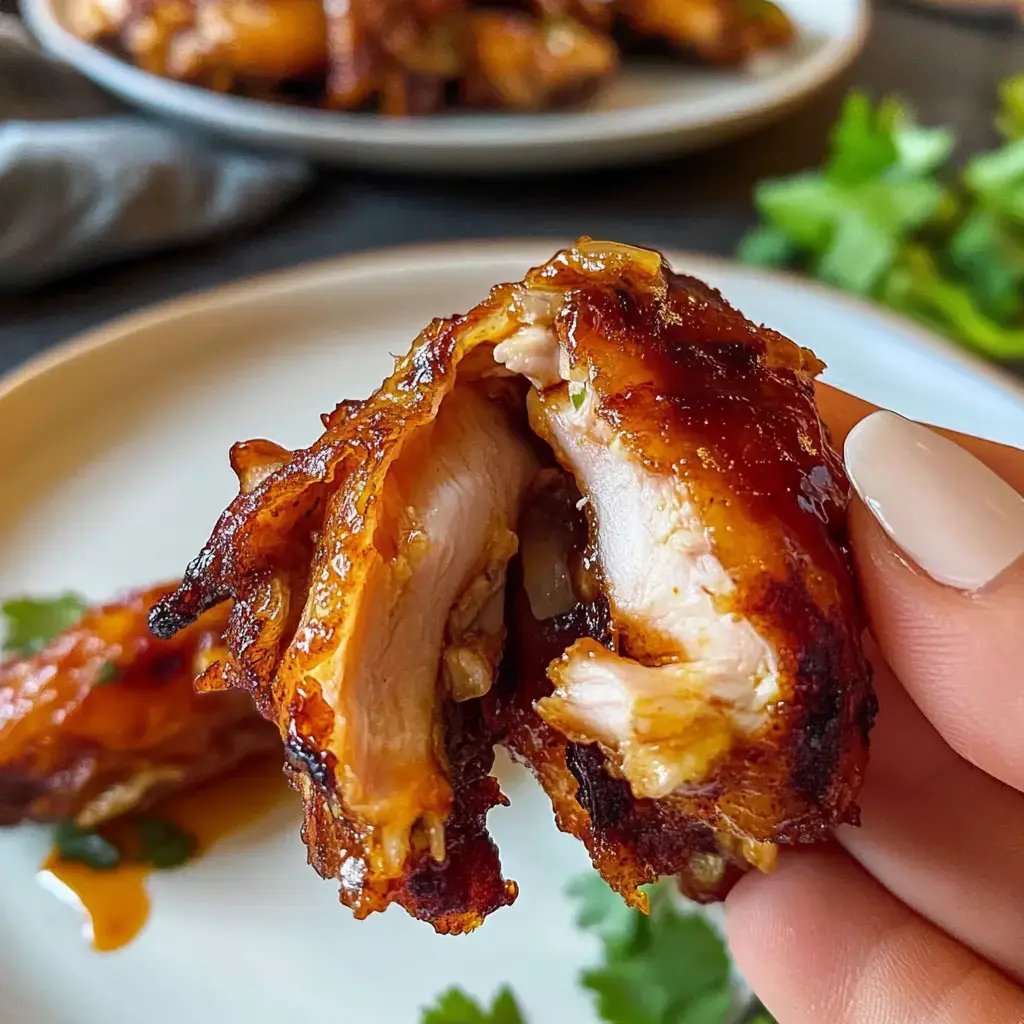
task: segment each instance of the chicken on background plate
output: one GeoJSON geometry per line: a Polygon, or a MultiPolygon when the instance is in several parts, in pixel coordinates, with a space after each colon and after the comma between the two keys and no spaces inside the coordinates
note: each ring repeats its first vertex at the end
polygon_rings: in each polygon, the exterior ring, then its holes
{"type": "Polygon", "coordinates": [[[770,0],[508,0],[355,0],[339,5],[312,0],[74,0],[69,6],[70,29],[83,39],[106,46],[148,72],[224,92],[319,105],[336,110],[371,110],[390,115],[424,114],[451,107],[537,111],[584,99],[618,71],[621,38],[629,44],[656,42],[675,54],[693,55],[715,64],[736,64],[759,51],[791,41],[795,30],[786,15],[770,0]]]}
{"type": "Polygon", "coordinates": [[[173,583],[136,592],[91,609],[70,597],[56,602],[9,602],[21,623],[62,615],[72,620],[44,643],[37,636],[13,638],[25,648],[0,664],[0,825],[70,819],[87,829],[131,811],[146,809],[164,796],[225,773],[251,755],[279,746],[277,735],[255,714],[250,697],[242,693],[197,695],[192,682],[210,661],[217,659],[229,608],[215,609],[170,641],[157,641],[146,628],[146,614],[154,602],[174,589],[173,583]]]}
{"type": "Polygon", "coordinates": [[[632,905],[644,907],[643,884],[671,874],[694,899],[715,900],[749,867],[771,870],[778,846],[821,841],[840,823],[853,821],[875,707],[844,536],[849,487],[814,405],[813,380],[823,367],[809,351],[745,319],[709,286],[671,270],[660,253],[585,239],[462,316],[432,322],[373,397],[339,404],[313,446],[293,453],[264,440],[239,444],[231,456],[242,487],[176,591],[156,604],[150,624],[165,639],[232,597],[225,652],[200,678],[202,688],[247,690],[286,743],[288,775],[306,804],[304,835],[314,867],[340,882],[341,897],[360,917],[396,902],[442,931],[466,931],[516,896],[486,830],[486,812],[503,799],[490,771],[497,742],[531,766],[551,798],[559,826],[583,839],[598,870],[632,905]]]}

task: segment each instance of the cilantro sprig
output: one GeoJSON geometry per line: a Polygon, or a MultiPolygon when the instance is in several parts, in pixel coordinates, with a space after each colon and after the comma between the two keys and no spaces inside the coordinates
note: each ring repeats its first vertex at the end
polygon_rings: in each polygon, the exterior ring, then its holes
{"type": "Polygon", "coordinates": [[[918,126],[903,102],[891,97],[875,105],[860,91],[850,94],[832,135],[830,155],[821,169],[759,184],[754,195],[762,222],[741,243],[740,258],[749,263],[796,268],[842,289],[874,299],[920,321],[989,358],[1007,360],[1024,358],[1024,73],[1002,83],[997,124],[1008,141],[999,148],[970,159],[957,176],[948,169],[956,140],[951,130],[918,126]]]}
{"type": "Polygon", "coordinates": [[[84,864],[96,871],[111,870],[119,866],[122,861],[122,855],[119,847],[96,830],[83,828],[71,820],[58,823],[54,830],[54,843],[61,859],[84,864]]]}
{"type": "Polygon", "coordinates": [[[197,843],[195,837],[173,822],[162,818],[142,817],[135,822],[142,846],[138,859],[149,864],[159,870],[166,870],[178,867],[190,860],[196,851],[197,843]]]}
{"type": "Polygon", "coordinates": [[[145,863],[159,870],[168,870],[182,865],[192,858],[197,847],[196,838],[171,821],[153,817],[140,817],[130,821],[135,835],[126,835],[127,842],[118,842],[101,829],[82,827],[70,820],[59,822],[54,829],[54,844],[61,859],[81,863],[97,871],[111,870],[126,862],[145,863]]]}
{"type": "MultiPolygon", "coordinates": [[[[75,626],[81,619],[88,606],[83,598],[72,592],[51,598],[19,597],[0,603],[0,618],[3,628],[3,654],[18,657],[28,657],[42,651],[48,643],[65,630],[75,626]]],[[[107,686],[121,679],[121,669],[115,661],[107,659],[99,664],[92,683],[93,688],[107,686]]]]}
{"type": "Polygon", "coordinates": [[[0,617],[3,621],[4,631],[3,652],[7,654],[25,657],[40,652],[51,639],[80,620],[87,606],[83,598],[73,593],[67,593],[54,598],[42,599],[24,597],[7,600],[0,605],[0,617]]]}
{"type": "Polygon", "coordinates": [[[998,130],[1010,140],[1024,138],[1024,71],[1005,80],[1000,87],[1000,111],[996,123],[998,130]]]}
{"type": "Polygon", "coordinates": [[[450,989],[440,996],[434,1006],[424,1011],[421,1024],[527,1024],[511,991],[507,987],[500,990],[489,1009],[482,1008],[479,1003],[457,987],[450,989]]]}
{"type": "Polygon", "coordinates": [[[629,910],[597,875],[577,883],[570,892],[579,906],[577,924],[596,933],[603,946],[603,964],[584,972],[580,982],[595,995],[599,1018],[609,1024],[721,1024],[733,1003],[729,959],[722,940],[703,917],[682,912],[670,889],[662,885],[650,888],[651,909],[649,916],[629,910]]]}
{"type": "MultiPolygon", "coordinates": [[[[647,916],[629,909],[598,875],[582,877],[568,890],[577,907],[576,923],[581,930],[593,933],[600,941],[602,955],[600,963],[582,972],[580,984],[592,993],[598,1018],[607,1024],[720,1024],[731,1019],[737,1004],[731,979],[730,962],[723,940],[704,918],[684,911],[669,884],[664,883],[648,888],[652,912],[647,916]]],[[[488,1011],[458,988],[449,989],[422,1017],[421,1024],[527,1024],[510,991],[503,988],[488,1011]]],[[[770,1015],[760,1005],[747,1009],[746,1024],[775,1024],[770,1015]]]]}

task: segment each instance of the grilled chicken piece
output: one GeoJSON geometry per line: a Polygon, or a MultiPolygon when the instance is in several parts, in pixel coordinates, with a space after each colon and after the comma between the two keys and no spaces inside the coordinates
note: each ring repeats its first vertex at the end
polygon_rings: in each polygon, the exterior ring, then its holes
{"type": "Polygon", "coordinates": [[[536,111],[586,97],[596,86],[610,77],[618,67],[618,52],[611,39],[573,19],[542,20],[514,13],[484,10],[470,13],[468,20],[471,52],[461,91],[464,101],[472,107],[496,107],[520,111],[536,111]]]}
{"type": "Polygon", "coordinates": [[[587,98],[617,70],[620,60],[615,25],[627,26],[631,35],[659,41],[714,62],[735,63],[763,48],[788,41],[794,32],[786,16],[767,0],[515,0],[496,5],[488,0],[352,0],[338,5],[315,0],[75,0],[68,7],[69,28],[82,39],[108,47],[150,73],[222,91],[263,98],[299,100],[345,111],[369,109],[390,115],[428,114],[451,106],[536,111],[587,98]]]}
{"type": "MultiPolygon", "coordinates": [[[[527,278],[534,303],[549,302],[548,310],[495,350],[495,359],[534,381],[528,402],[531,425],[578,487],[588,526],[587,558],[608,612],[569,610],[569,622],[550,621],[562,653],[547,666],[550,695],[534,694],[532,708],[568,744],[568,766],[580,782],[579,799],[593,817],[591,851],[607,851],[609,830],[626,838],[606,876],[632,901],[643,902],[635,886],[660,874],[678,874],[687,893],[700,899],[721,896],[738,868],[772,866],[775,844],[821,840],[834,825],[857,818],[854,799],[866,758],[866,738],[875,710],[844,538],[848,483],[814,407],[812,380],[822,367],[813,355],[771,331],[757,330],[707,285],[670,272],[656,253],[585,242],[527,278]]],[[[527,623],[526,655],[520,670],[527,688],[541,642],[527,623]]]]}
{"type": "Polygon", "coordinates": [[[227,636],[230,656],[207,673],[208,685],[248,688],[290,746],[292,779],[305,797],[310,858],[322,873],[340,878],[343,899],[361,915],[395,901],[446,931],[470,928],[515,894],[502,880],[482,817],[500,797],[487,773],[495,740],[532,766],[551,798],[559,825],[585,841],[600,872],[634,905],[644,906],[639,886],[667,873],[698,899],[718,899],[742,870],[772,867],[777,844],[817,841],[857,815],[855,802],[875,709],[845,542],[846,478],[815,410],[812,382],[822,365],[805,349],[744,319],[714,289],[671,271],[657,252],[585,240],[513,285],[500,286],[469,315],[431,324],[373,399],[339,406],[316,445],[293,455],[261,442],[235,449],[242,490],[185,576],[182,588],[155,608],[151,626],[164,637],[228,595],[237,601],[227,636]]]}
{"type": "Polygon", "coordinates": [[[111,46],[147,72],[225,92],[246,91],[259,94],[276,92],[283,83],[321,81],[328,67],[327,22],[321,0],[80,0],[68,6],[71,31],[87,41],[111,46]]]}
{"type": "Polygon", "coordinates": [[[325,420],[326,431],[313,447],[292,454],[263,442],[236,447],[233,460],[242,488],[176,595],[158,604],[151,622],[163,637],[230,593],[237,598],[227,635],[232,657],[210,669],[202,686],[242,686],[252,692],[265,716],[277,723],[288,750],[290,777],[306,803],[305,837],[312,863],[322,875],[340,880],[342,900],[361,917],[394,901],[444,931],[466,931],[515,897],[515,886],[502,880],[496,851],[486,833],[485,812],[502,798],[490,773],[497,736],[478,698],[491,688],[501,650],[506,566],[517,550],[515,527],[523,497],[538,465],[526,441],[521,382],[500,379],[492,359],[463,359],[489,328],[466,319],[431,326],[376,395],[364,403],[346,402],[325,420]]]}
{"type": "Polygon", "coordinates": [[[641,38],[659,40],[678,50],[694,54],[704,60],[718,64],[737,64],[763,50],[789,43],[795,35],[793,24],[781,9],[769,0],[620,0],[618,10],[623,22],[641,38]]]}
{"type": "Polygon", "coordinates": [[[229,769],[251,754],[271,750],[280,743],[275,733],[256,714],[250,698],[242,692],[200,696],[193,689],[194,678],[221,655],[219,649],[228,609],[212,611],[168,642],[156,641],[146,628],[146,616],[153,602],[173,590],[172,584],[131,594],[116,602],[87,611],[79,623],[56,637],[38,654],[9,660],[0,665],[0,825],[71,818],[89,827],[132,810],[146,807],[167,793],[206,780],[229,769]]]}
{"type": "Polygon", "coordinates": [[[538,18],[525,11],[474,10],[463,0],[357,0],[339,7],[309,0],[78,0],[69,9],[70,28],[81,38],[113,48],[145,71],[224,92],[239,92],[260,97],[320,98],[326,106],[340,110],[375,109],[390,115],[429,113],[454,103],[482,107],[535,110],[583,97],[617,68],[617,47],[608,36],[573,18],[538,18]]]}
{"type": "Polygon", "coordinates": [[[616,70],[618,61],[616,45],[607,35],[572,17],[539,17],[526,10],[475,9],[478,5],[461,0],[356,0],[339,10],[328,8],[330,67],[327,85],[327,105],[339,109],[354,109],[370,105],[389,115],[429,113],[452,103],[480,108],[497,107],[520,111],[539,110],[584,97],[616,70]]]}

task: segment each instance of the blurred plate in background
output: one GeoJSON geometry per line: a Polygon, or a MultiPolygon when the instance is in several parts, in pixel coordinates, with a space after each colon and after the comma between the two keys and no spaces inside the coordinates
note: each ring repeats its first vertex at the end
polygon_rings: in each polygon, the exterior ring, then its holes
{"type": "Polygon", "coordinates": [[[64,13],[72,0],[21,0],[23,17],[45,48],[133,105],[254,145],[290,151],[344,165],[417,172],[516,172],[578,169],[631,162],[704,147],[747,132],[774,119],[803,102],[847,68],[864,45],[869,21],[868,0],[782,0],[781,4],[794,20],[800,38],[789,48],[762,54],[740,69],[725,69],[670,62],[633,62],[584,109],[535,115],[463,113],[400,119],[283,106],[210,92],[148,74],[76,38],[65,27],[64,13]]]}
{"type": "MultiPolygon", "coordinates": [[[[227,463],[228,447],[240,438],[269,437],[291,447],[309,444],[320,432],[319,413],[372,390],[430,318],[470,308],[498,281],[515,279],[553,254],[556,242],[518,242],[436,246],[358,255],[256,279],[154,308],[110,325],[29,364],[0,386],[0,445],[6,456],[0,480],[0,595],[76,590],[91,598],[177,575],[200,547],[237,485],[227,463]]],[[[581,843],[557,832],[545,794],[523,772],[506,764],[500,775],[512,803],[489,817],[507,874],[521,883],[521,898],[468,937],[444,938],[395,909],[359,924],[337,903],[336,884],[320,881],[304,860],[298,807],[290,803],[185,868],[151,878],[153,916],[140,938],[119,953],[96,955],[81,938],[78,915],[32,881],[48,843],[46,830],[27,828],[0,834],[3,911],[0,920],[0,1024],[162,1024],[328,1020],[346,1024],[417,1024],[419,1008],[454,983],[488,998],[506,981],[516,990],[531,1024],[592,1021],[589,1000],[576,983],[579,970],[597,959],[596,941],[576,930],[564,887],[588,865],[581,843]]],[[[1018,386],[909,323],[855,300],[801,280],[689,254],[675,254],[674,266],[706,278],[746,313],[812,347],[830,364],[827,378],[841,387],[917,418],[1024,446],[1024,395],[1018,386]]]]}

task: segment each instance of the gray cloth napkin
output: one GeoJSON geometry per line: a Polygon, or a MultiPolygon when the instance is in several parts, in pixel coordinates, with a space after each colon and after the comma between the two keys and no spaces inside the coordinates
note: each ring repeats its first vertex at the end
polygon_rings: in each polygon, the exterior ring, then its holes
{"type": "Polygon", "coordinates": [[[14,16],[0,14],[0,293],[31,288],[83,268],[194,240],[264,218],[298,193],[310,178],[309,167],[300,160],[222,149],[184,129],[150,121],[129,112],[72,69],[43,54],[14,16]]]}

